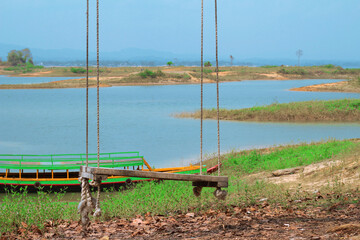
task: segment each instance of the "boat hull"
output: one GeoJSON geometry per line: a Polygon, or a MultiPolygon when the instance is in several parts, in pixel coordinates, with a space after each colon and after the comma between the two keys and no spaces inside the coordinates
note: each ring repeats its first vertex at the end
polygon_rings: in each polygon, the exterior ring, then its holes
{"type": "MultiPolygon", "coordinates": [[[[51,184],[41,184],[39,187],[35,181],[33,184],[21,184],[23,183],[15,184],[9,184],[0,183],[0,193],[6,193],[14,191],[17,192],[25,191],[31,193],[35,193],[39,191],[52,192],[80,192],[81,188],[80,184],[74,184],[63,182],[65,183],[51,184]]],[[[101,183],[101,191],[108,190],[118,190],[122,188],[129,188],[140,182],[152,181],[152,179],[145,179],[143,180],[135,180],[130,182],[125,180],[125,181],[112,182],[106,183],[101,183]]]]}
{"type": "MultiPolygon", "coordinates": [[[[32,193],[40,191],[53,192],[58,192],[62,191],[69,192],[81,192],[81,187],[78,178],[68,179],[8,179],[0,178],[0,192],[3,193],[14,191],[18,192],[26,190],[28,192],[32,193]]],[[[121,188],[128,188],[138,183],[152,181],[158,181],[160,180],[153,179],[130,177],[109,177],[106,181],[101,182],[101,189],[117,190],[121,188]]],[[[195,170],[181,171],[175,172],[173,173],[190,174],[195,174],[199,172],[199,169],[193,169],[195,170]]]]}

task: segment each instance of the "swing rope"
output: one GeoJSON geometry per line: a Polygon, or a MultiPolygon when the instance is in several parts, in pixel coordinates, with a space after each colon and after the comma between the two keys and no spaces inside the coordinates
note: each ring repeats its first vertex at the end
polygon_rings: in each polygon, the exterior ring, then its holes
{"type": "Polygon", "coordinates": [[[98,169],[100,166],[100,116],[99,111],[100,113],[99,102],[99,73],[100,75],[99,66],[99,0],[97,0],[97,163],[98,169]]]}
{"type": "MultiPolygon", "coordinates": [[[[220,158],[220,125],[219,102],[219,72],[218,49],[218,30],[217,7],[217,0],[215,0],[215,24],[216,46],[216,80],[217,102],[217,133],[218,157],[217,155],[218,161],[218,174],[220,177],[220,169],[221,165],[220,158]]],[[[201,104],[200,117],[201,121],[200,126],[200,175],[202,175],[203,157],[203,74],[204,70],[203,57],[203,12],[204,14],[203,5],[203,0],[202,0],[201,5],[201,104]]]]}
{"type": "Polygon", "coordinates": [[[217,0],[215,0],[215,23],[216,41],[216,76],[217,94],[217,126],[218,144],[218,174],[220,177],[220,123],[219,104],[219,70],[218,51],[218,29],[217,10],[217,0]]]}
{"type": "MultiPolygon", "coordinates": [[[[101,216],[101,210],[99,205],[100,201],[101,179],[93,179],[89,184],[89,179],[84,177],[80,177],[79,180],[81,183],[81,200],[78,206],[78,213],[80,213],[83,230],[84,234],[89,225],[90,221],[89,216],[92,212],[95,207],[95,211],[93,214],[94,217],[98,217],[101,216]],[[90,185],[97,188],[97,198],[95,199],[91,196],[90,185]]],[[[89,0],[87,0],[87,5],[86,20],[87,24],[86,37],[86,167],[88,167],[88,124],[88,115],[89,111],[88,108],[89,86],[88,82],[89,74],[89,64],[88,60],[89,56],[89,0]]],[[[100,165],[100,137],[99,100],[99,0],[97,0],[97,151],[98,149],[97,158],[97,162],[98,168],[100,165]]]]}
{"type": "MultiPolygon", "coordinates": [[[[98,169],[100,166],[100,105],[99,80],[100,71],[99,66],[99,0],[97,0],[97,163],[98,169]]],[[[95,209],[94,216],[96,217],[101,215],[100,203],[100,190],[101,180],[96,178],[94,186],[98,187],[97,188],[97,195],[95,209]]]]}
{"type": "Polygon", "coordinates": [[[88,123],[89,113],[88,108],[89,102],[88,104],[89,86],[89,0],[87,0],[87,4],[86,21],[86,167],[88,167],[88,138],[89,140],[88,123]]]}
{"type": "Polygon", "coordinates": [[[201,115],[200,134],[200,175],[202,175],[203,159],[203,75],[204,71],[203,66],[203,11],[203,0],[201,2],[201,115]]]}

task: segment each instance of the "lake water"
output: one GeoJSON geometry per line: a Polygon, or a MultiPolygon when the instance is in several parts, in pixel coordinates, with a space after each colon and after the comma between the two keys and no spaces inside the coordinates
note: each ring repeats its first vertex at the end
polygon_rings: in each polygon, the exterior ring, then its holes
{"type": "MultiPolygon", "coordinates": [[[[199,156],[199,141],[200,120],[172,118],[173,113],[198,110],[200,103],[200,85],[172,85],[168,86],[138,86],[101,88],[100,118],[101,152],[138,151],[153,165],[157,167],[180,166],[196,161],[199,156]]],[[[85,89],[42,89],[40,90],[0,90],[0,153],[18,154],[85,153],[85,89]]],[[[359,137],[360,124],[331,124],[309,123],[294,124],[286,123],[262,123],[221,121],[221,148],[223,152],[235,149],[245,149],[292,143],[316,141],[332,138],[341,139],[359,137]]],[[[352,93],[297,92],[288,91],[290,88],[335,81],[337,80],[298,80],[294,81],[249,81],[222,83],[220,87],[220,103],[222,108],[241,108],[267,104],[297,101],[351,98],[358,98],[360,94],[352,93]]],[[[204,150],[208,155],[217,151],[217,138],[216,121],[206,120],[204,124],[204,150]]],[[[96,152],[96,89],[90,89],[90,152],[96,152]]],[[[204,87],[205,94],[204,99],[206,108],[216,107],[216,85],[207,83],[204,87]]]]}
{"type": "Polygon", "coordinates": [[[12,77],[4,75],[0,75],[0,85],[9,84],[27,84],[40,83],[44,83],[62,80],[72,79],[76,79],[78,77],[12,77]]]}

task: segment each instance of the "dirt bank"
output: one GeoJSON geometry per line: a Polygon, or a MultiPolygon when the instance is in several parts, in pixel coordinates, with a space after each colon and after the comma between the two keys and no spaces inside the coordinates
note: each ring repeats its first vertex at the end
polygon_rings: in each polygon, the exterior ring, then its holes
{"type": "Polygon", "coordinates": [[[312,92],[316,91],[325,92],[360,92],[360,89],[350,84],[349,81],[343,81],[339,82],[331,83],[319,84],[290,89],[292,91],[308,91],[312,92]]]}

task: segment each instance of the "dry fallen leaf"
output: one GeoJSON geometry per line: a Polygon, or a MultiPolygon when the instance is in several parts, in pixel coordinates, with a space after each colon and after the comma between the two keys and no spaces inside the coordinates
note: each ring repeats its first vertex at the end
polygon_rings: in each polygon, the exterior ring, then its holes
{"type": "Polygon", "coordinates": [[[142,224],[143,222],[141,219],[137,218],[138,219],[134,219],[130,225],[134,226],[138,226],[142,224]]]}

